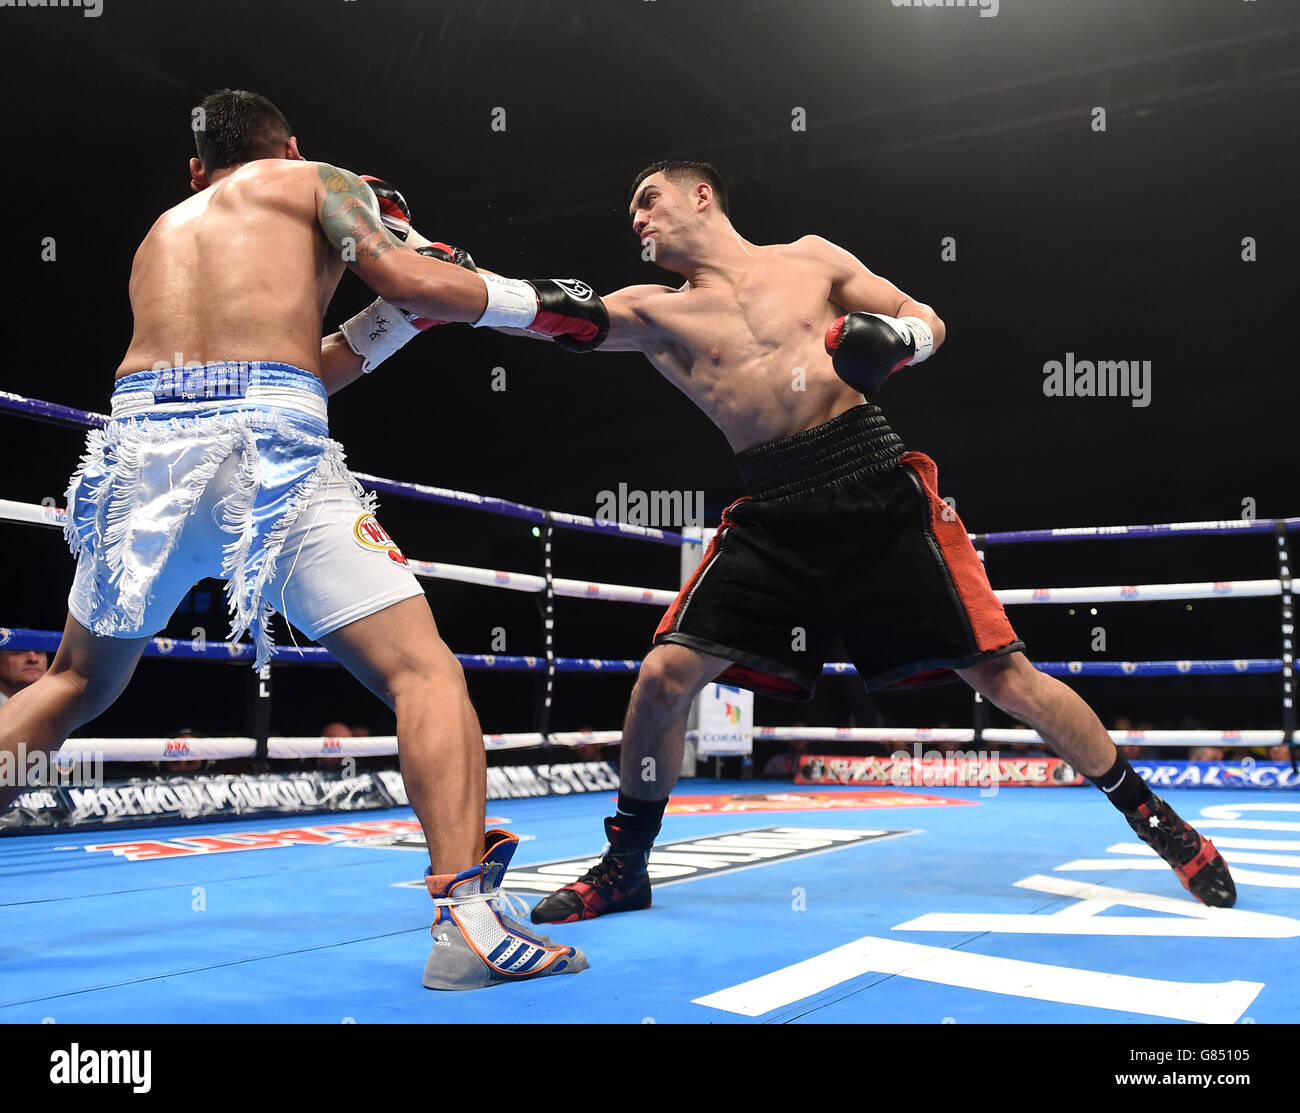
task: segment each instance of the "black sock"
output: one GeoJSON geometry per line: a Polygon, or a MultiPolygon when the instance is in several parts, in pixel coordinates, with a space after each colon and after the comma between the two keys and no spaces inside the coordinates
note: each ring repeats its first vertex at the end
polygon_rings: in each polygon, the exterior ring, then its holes
{"type": "Polygon", "coordinates": [[[1102,791],[1117,809],[1126,814],[1133,812],[1153,796],[1151,790],[1122,754],[1117,753],[1117,758],[1111,768],[1101,775],[1087,777],[1091,782],[1102,791]]]}
{"type": "Polygon", "coordinates": [[[658,832],[662,819],[668,800],[645,801],[632,798],[620,791],[618,796],[617,811],[614,821],[618,827],[630,830],[658,832]]]}

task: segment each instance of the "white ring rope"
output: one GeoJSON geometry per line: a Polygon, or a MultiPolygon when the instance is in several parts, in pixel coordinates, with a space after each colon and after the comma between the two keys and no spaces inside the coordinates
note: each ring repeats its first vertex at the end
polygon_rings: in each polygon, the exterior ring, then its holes
{"type": "MultiPolygon", "coordinates": [[[[1229,597],[1236,598],[1278,596],[1284,591],[1282,581],[1275,579],[1081,587],[995,589],[995,595],[1005,605],[1156,601],[1166,601],[1229,597]]],[[[542,576],[407,558],[416,576],[536,593],[545,589],[545,580],[542,576]]],[[[670,606],[679,591],[554,578],[554,592],[560,596],[670,606]]],[[[66,512],[56,507],[0,500],[0,519],[62,528],[66,512]]]]}
{"type": "MultiPolygon", "coordinates": [[[[59,751],[61,759],[104,762],[214,760],[254,757],[256,744],[253,738],[186,738],[89,738],[68,740],[59,751]]],[[[975,732],[968,728],[754,727],[754,739],[777,741],[881,743],[941,743],[974,744],[975,732]]],[[[1191,748],[1204,745],[1239,747],[1267,747],[1284,742],[1282,730],[1221,729],[1179,730],[1109,730],[1109,735],[1118,744],[1191,748]]],[[[274,760],[390,756],[398,754],[397,736],[338,737],[270,737],[267,757],[274,760]]],[[[617,745],[623,739],[620,730],[554,732],[546,737],[536,731],[483,735],[485,750],[494,751],[542,747],[575,748],[587,745],[617,745]]],[[[982,744],[1031,744],[1044,741],[1035,731],[1021,728],[986,728],[982,735],[982,744]]],[[[687,739],[698,736],[690,731],[687,739]]]]}

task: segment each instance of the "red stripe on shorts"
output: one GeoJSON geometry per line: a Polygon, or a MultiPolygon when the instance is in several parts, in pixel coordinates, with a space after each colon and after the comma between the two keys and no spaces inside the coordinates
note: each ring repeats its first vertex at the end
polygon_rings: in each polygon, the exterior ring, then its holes
{"type": "Polygon", "coordinates": [[[901,463],[911,467],[920,479],[928,497],[931,529],[960,600],[967,613],[979,653],[1004,648],[1018,638],[1001,603],[994,593],[978,555],[968,536],[967,530],[953,508],[942,500],[937,491],[937,465],[924,453],[909,451],[901,459],[901,463]]]}
{"type": "Polygon", "coordinates": [[[720,524],[710,540],[700,563],[667,611],[656,630],[652,641],[664,634],[672,632],[690,594],[716,556],[720,540],[724,531],[735,526],[731,518],[731,511],[740,503],[748,500],[749,495],[735,501],[723,511],[720,524]]]}

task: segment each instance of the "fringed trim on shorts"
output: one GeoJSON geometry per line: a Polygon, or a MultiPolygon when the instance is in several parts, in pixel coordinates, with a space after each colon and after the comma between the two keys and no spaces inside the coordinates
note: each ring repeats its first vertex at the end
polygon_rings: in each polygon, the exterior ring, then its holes
{"type": "Polygon", "coordinates": [[[227,579],[226,596],[232,620],[229,639],[233,643],[249,630],[254,641],[256,670],[264,666],[274,652],[271,603],[263,599],[287,535],[321,485],[337,478],[347,481],[369,511],[375,507],[375,494],[366,494],[347,470],[343,448],[328,438],[309,434],[281,419],[245,412],[204,417],[196,428],[194,418],[113,421],[103,429],[90,431],[83,456],[65,491],[68,511],[63,534],[74,557],[98,555],[107,576],[92,578],[88,603],[92,632],[103,634],[141,626],[156,578],[173,551],[183,529],[216,473],[234,452],[239,454],[239,466],[223,505],[221,528],[233,538],[224,548],[222,572],[227,579]],[[203,445],[201,458],[188,467],[182,481],[172,488],[160,551],[145,568],[126,560],[142,524],[140,498],[150,453],[166,444],[178,447],[181,456],[203,445]],[[316,461],[304,460],[308,473],[290,488],[286,509],[258,545],[257,511],[262,482],[257,438],[260,433],[302,443],[305,454],[317,453],[316,461]]]}
{"type": "Polygon", "coordinates": [[[268,532],[263,546],[260,567],[249,570],[247,545],[240,551],[240,541],[228,546],[223,573],[227,578],[227,600],[232,619],[230,641],[236,641],[247,630],[251,630],[256,653],[255,669],[261,669],[275,650],[273,623],[275,607],[264,595],[275,577],[278,560],[288,534],[322,486],[338,479],[346,482],[361,501],[366,512],[373,512],[378,499],[374,492],[365,492],[346,467],[346,458],[341,446],[332,441],[326,441],[322,457],[310,475],[293,488],[286,511],[268,532]]]}

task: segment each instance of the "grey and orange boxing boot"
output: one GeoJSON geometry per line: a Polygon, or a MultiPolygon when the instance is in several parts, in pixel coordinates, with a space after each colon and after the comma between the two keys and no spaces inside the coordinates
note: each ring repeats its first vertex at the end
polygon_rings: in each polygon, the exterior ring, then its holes
{"type": "Polygon", "coordinates": [[[426,885],[437,909],[432,926],[433,945],[424,970],[423,986],[439,990],[466,990],[554,975],[577,973],[587,969],[587,959],[579,949],[558,944],[520,924],[504,912],[512,910],[502,888],[503,877],[520,840],[503,829],[492,829],[485,833],[485,853],[478,864],[455,875],[433,875],[431,869],[426,871],[426,885]]]}

